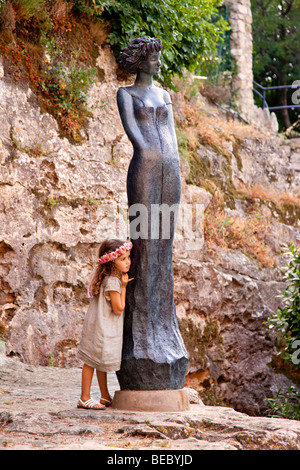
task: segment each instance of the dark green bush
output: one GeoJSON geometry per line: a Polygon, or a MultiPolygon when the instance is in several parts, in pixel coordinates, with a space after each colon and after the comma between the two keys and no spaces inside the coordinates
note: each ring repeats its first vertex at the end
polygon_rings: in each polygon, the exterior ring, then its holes
{"type": "Polygon", "coordinates": [[[295,387],[290,384],[288,389],[286,393],[279,390],[274,398],[268,398],[266,399],[270,407],[268,414],[274,417],[287,419],[300,420],[300,393],[295,387]]]}
{"type": "Polygon", "coordinates": [[[217,7],[223,3],[221,0],[166,0],[162,1],[144,0],[77,0],[75,5],[78,9],[87,13],[109,21],[111,25],[108,41],[118,58],[120,52],[132,39],[143,36],[159,37],[163,43],[162,65],[160,79],[165,85],[173,87],[172,76],[176,75],[181,76],[184,69],[194,72],[196,69],[205,70],[205,66],[216,54],[216,45],[221,39],[227,24],[218,12],[217,7]]]}
{"type": "MultiPolygon", "coordinates": [[[[285,290],[281,295],[283,298],[284,306],[278,310],[276,314],[268,319],[268,326],[271,328],[276,327],[282,340],[280,353],[282,360],[287,361],[295,367],[299,365],[300,347],[300,247],[298,247],[293,243],[291,243],[285,247],[285,253],[288,259],[287,265],[285,269],[285,279],[287,282],[287,286],[285,290]]],[[[300,240],[300,235],[298,235],[298,239],[300,240]]]]}

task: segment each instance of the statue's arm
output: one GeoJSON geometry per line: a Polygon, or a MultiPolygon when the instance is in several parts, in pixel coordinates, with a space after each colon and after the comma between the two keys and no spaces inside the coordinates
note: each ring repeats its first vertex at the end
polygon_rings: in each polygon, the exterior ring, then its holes
{"type": "Polygon", "coordinates": [[[122,88],[120,88],[117,93],[117,101],[119,112],[124,129],[126,133],[134,148],[143,149],[147,147],[143,137],[137,125],[134,113],[132,96],[122,88]]]}
{"type": "Polygon", "coordinates": [[[169,109],[169,115],[168,124],[170,132],[173,138],[173,142],[175,147],[177,148],[177,138],[175,128],[173,112],[171,99],[169,93],[165,90],[163,91],[165,103],[168,105],[169,109]]]}

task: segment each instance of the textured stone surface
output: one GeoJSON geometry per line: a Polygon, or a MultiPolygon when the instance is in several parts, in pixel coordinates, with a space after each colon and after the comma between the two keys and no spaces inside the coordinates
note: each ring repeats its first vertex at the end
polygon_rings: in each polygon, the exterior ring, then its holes
{"type": "Polygon", "coordinates": [[[285,388],[289,381],[279,374],[275,375],[269,365],[275,350],[274,334],[263,324],[276,306],[277,300],[272,293],[280,289],[280,277],[277,278],[266,270],[263,277],[262,272],[255,271],[255,265],[251,264],[245,255],[230,252],[223,255],[223,264],[218,266],[211,262],[200,262],[191,264],[189,260],[183,260],[178,268],[181,276],[175,287],[178,317],[188,349],[190,353],[188,384],[204,393],[208,391],[218,398],[223,397],[224,402],[230,402],[236,409],[246,411],[251,414],[261,414],[266,408],[265,396],[271,396],[279,388],[285,388]]]}
{"type": "Polygon", "coordinates": [[[231,55],[236,65],[236,72],[232,78],[232,86],[235,91],[240,111],[243,118],[259,127],[262,126],[275,133],[278,133],[278,124],[275,112],[270,113],[268,109],[263,109],[254,105],[253,92],[253,77],[252,56],[253,52],[252,41],[252,23],[251,0],[227,0],[225,1],[229,6],[229,20],[231,28],[230,41],[230,49],[231,55]]]}
{"type": "Polygon", "coordinates": [[[174,390],[170,389],[165,390],[124,390],[116,391],[112,405],[112,408],[117,410],[146,411],[168,411],[170,412],[185,411],[189,409],[189,397],[187,392],[183,389],[174,390]]]}
{"type": "Polygon", "coordinates": [[[128,162],[127,148],[131,145],[125,141],[113,164],[113,150],[123,137],[122,124],[116,118],[116,104],[109,93],[116,93],[117,87],[115,76],[116,65],[109,50],[102,49],[98,61],[105,73],[105,81],[97,84],[91,92],[90,100],[93,105],[93,118],[90,118],[89,137],[82,145],[73,146],[65,139],[60,139],[56,123],[52,117],[43,113],[30,102],[31,89],[21,89],[4,77],[0,82],[1,110],[0,114],[1,132],[0,160],[1,164],[1,275],[1,290],[3,294],[1,305],[2,336],[9,339],[8,352],[13,351],[29,362],[35,364],[49,362],[49,354],[55,343],[56,359],[62,365],[74,361],[74,347],[81,331],[83,316],[87,307],[86,286],[94,266],[95,255],[98,243],[126,227],[126,212],[117,219],[118,207],[126,208],[126,173],[124,161],[128,162]],[[106,107],[100,106],[102,101],[107,103],[106,107]],[[51,332],[52,340],[46,331],[51,332]]]}
{"type": "Polygon", "coordinates": [[[252,60],[252,17],[250,0],[240,0],[236,1],[228,0],[225,2],[228,3],[230,8],[230,24],[232,25],[231,36],[231,56],[235,59],[237,66],[237,73],[233,80],[233,87],[238,90],[238,100],[243,112],[248,109],[254,107],[253,94],[253,83],[252,60]]]}
{"type": "MultiPolygon", "coordinates": [[[[118,411],[110,408],[103,411],[83,410],[76,408],[79,395],[81,370],[77,368],[67,369],[26,365],[16,360],[9,359],[0,354],[0,450],[104,450],[112,452],[117,449],[128,450],[168,451],[185,450],[300,450],[300,422],[273,418],[251,417],[227,407],[213,406],[203,406],[203,404],[190,404],[190,410],[183,412],[147,412],[118,411]]],[[[112,394],[117,390],[118,384],[114,374],[109,374],[109,387],[112,394]]],[[[96,383],[91,387],[94,398],[99,397],[96,383]]]]}

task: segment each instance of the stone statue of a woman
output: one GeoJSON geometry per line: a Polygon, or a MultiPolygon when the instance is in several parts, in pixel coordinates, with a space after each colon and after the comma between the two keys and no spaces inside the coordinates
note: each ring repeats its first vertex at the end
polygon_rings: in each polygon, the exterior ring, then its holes
{"type": "Polygon", "coordinates": [[[178,327],[174,302],[174,287],[172,257],[172,249],[175,225],[174,208],[178,207],[181,192],[179,158],[170,97],[168,92],[153,84],[153,75],[158,74],[160,69],[162,44],[160,39],[144,37],[133,40],[121,54],[120,64],[128,73],[136,73],[136,79],[133,85],[118,89],[117,98],[119,111],[124,128],[133,146],[134,153],[128,169],[127,185],[130,225],[130,236],[133,242],[131,271],[134,281],[128,285],[125,316],[122,365],[117,374],[121,390],[154,390],[183,388],[188,359],[187,353],[178,327]],[[134,218],[143,215],[136,211],[136,207],[147,214],[146,226],[138,236],[132,230],[134,218]],[[170,224],[167,236],[163,236],[163,227],[165,223],[170,224]],[[168,209],[157,218],[157,209],[163,206],[168,209]]]}

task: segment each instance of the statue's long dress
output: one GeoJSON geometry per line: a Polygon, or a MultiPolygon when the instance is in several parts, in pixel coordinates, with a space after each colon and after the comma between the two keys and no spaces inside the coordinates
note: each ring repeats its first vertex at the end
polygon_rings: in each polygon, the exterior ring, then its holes
{"type": "MultiPolygon", "coordinates": [[[[148,210],[148,231],[144,237],[135,239],[135,233],[130,233],[133,244],[130,277],[134,277],[127,287],[122,361],[121,368],[117,373],[121,390],[144,390],[177,389],[183,388],[188,360],[188,355],[178,327],[174,301],[174,287],[172,257],[172,249],[175,226],[171,211],[170,230],[170,237],[163,239],[161,226],[158,239],[151,239],[151,205],[167,204],[168,207],[179,204],[181,188],[180,177],[180,168],[176,137],[171,130],[171,102],[156,108],[145,106],[144,102],[127,88],[122,88],[132,96],[135,118],[136,122],[145,142],[149,144],[150,151],[139,151],[136,147],[128,169],[127,184],[128,203],[130,207],[136,204],[143,204],[148,210]]],[[[136,217],[141,216],[137,211],[136,217]]],[[[134,214],[130,219],[135,220],[134,214]]],[[[133,229],[137,228],[133,222],[133,229]]]]}

